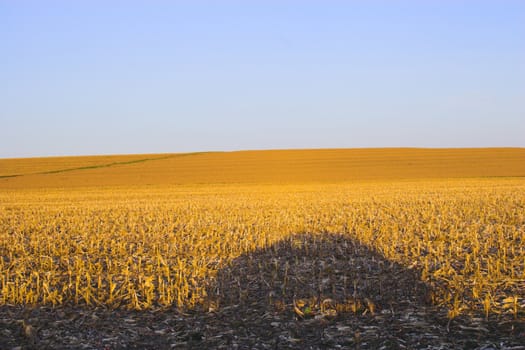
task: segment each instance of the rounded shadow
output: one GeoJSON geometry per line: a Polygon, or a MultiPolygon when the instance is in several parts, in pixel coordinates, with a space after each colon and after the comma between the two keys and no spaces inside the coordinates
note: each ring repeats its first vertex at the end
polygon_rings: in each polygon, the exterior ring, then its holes
{"type": "Polygon", "coordinates": [[[436,316],[435,312],[430,312],[430,289],[419,278],[420,272],[403,266],[387,259],[378,252],[345,235],[322,233],[316,234],[304,233],[290,236],[268,247],[244,254],[221,269],[207,287],[207,299],[202,306],[201,314],[207,312],[209,321],[207,327],[218,327],[207,334],[221,334],[221,341],[214,345],[224,344],[235,347],[237,341],[251,348],[331,348],[335,347],[366,348],[395,348],[409,345],[421,346],[442,336],[447,321],[441,316],[437,332],[421,331],[435,322],[428,319],[428,315],[436,316]],[[425,334],[417,337],[409,336],[410,332],[425,334]]]}
{"type": "Polygon", "coordinates": [[[298,318],[319,317],[333,317],[350,312],[356,314],[396,312],[419,305],[428,305],[430,301],[428,287],[419,279],[420,273],[384,258],[381,254],[354,240],[342,235],[322,233],[323,234],[297,234],[286,238],[269,247],[245,254],[235,259],[227,266],[221,269],[207,290],[209,309],[239,306],[250,307],[259,311],[278,312],[288,308],[293,309],[298,318]]]}

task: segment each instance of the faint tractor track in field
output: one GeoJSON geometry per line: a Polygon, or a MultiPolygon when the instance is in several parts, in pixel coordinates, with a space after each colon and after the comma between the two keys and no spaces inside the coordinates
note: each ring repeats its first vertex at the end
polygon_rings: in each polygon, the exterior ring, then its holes
{"type": "Polygon", "coordinates": [[[152,157],[148,158],[138,159],[127,161],[115,162],[104,164],[85,166],[70,168],[54,170],[21,174],[5,175],[0,175],[0,179],[7,178],[12,178],[25,176],[32,175],[42,175],[55,174],[69,172],[74,171],[95,169],[102,168],[106,168],[123,165],[127,165],[146,162],[151,161],[163,160],[165,159],[182,157],[196,155],[210,153],[208,152],[191,152],[193,153],[173,154],[157,157],[152,157]]]}

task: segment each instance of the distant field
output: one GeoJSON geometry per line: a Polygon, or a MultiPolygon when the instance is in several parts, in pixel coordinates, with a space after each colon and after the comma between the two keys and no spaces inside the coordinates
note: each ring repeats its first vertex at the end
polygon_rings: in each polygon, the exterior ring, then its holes
{"type": "Polygon", "coordinates": [[[177,154],[109,156],[41,158],[29,159],[0,159],[0,188],[75,187],[92,186],[186,184],[233,183],[292,183],[419,179],[487,177],[525,177],[525,148],[451,149],[342,149],[296,150],[221,152],[177,154]]]}

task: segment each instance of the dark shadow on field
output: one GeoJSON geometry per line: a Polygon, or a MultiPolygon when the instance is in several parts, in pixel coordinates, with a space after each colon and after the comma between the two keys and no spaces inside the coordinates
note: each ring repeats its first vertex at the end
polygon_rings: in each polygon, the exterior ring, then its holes
{"type": "Polygon", "coordinates": [[[269,247],[240,256],[230,264],[219,271],[217,276],[207,290],[211,308],[219,308],[244,306],[247,310],[255,310],[267,312],[278,312],[296,306],[295,313],[298,317],[307,319],[311,316],[335,316],[340,313],[369,314],[396,312],[419,305],[429,305],[429,290],[425,284],[419,280],[419,272],[405,267],[384,258],[381,254],[343,235],[327,234],[295,234],[269,247]],[[304,309],[308,310],[303,317],[304,309]]]}
{"type": "MultiPolygon", "coordinates": [[[[318,234],[297,234],[286,238],[269,247],[242,255],[220,270],[208,289],[208,301],[203,306],[220,318],[220,327],[230,329],[233,333],[225,338],[234,344],[235,334],[249,340],[249,346],[263,348],[262,344],[273,344],[274,348],[330,348],[336,345],[373,348],[384,345],[389,348],[404,341],[405,335],[402,328],[391,329],[392,320],[405,318],[407,322],[418,321],[420,326],[428,326],[424,321],[412,315],[418,312],[425,312],[430,306],[430,289],[419,279],[420,273],[384,258],[380,253],[344,235],[322,233],[318,234]]],[[[217,334],[225,333],[217,330],[217,334]]]]}
{"type": "Polygon", "coordinates": [[[378,252],[346,236],[322,233],[292,235],[268,247],[244,254],[220,269],[215,277],[206,282],[208,298],[191,310],[166,309],[137,311],[97,309],[39,307],[29,311],[21,307],[0,307],[0,348],[49,349],[61,348],[76,349],[336,349],[504,349],[525,344],[525,327],[523,323],[493,324],[458,318],[449,324],[445,311],[430,305],[430,290],[419,278],[419,272],[388,260],[378,252]]]}

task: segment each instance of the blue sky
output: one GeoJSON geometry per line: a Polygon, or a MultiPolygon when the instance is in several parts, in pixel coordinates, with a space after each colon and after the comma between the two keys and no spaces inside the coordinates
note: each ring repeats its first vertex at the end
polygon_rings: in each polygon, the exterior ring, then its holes
{"type": "Polygon", "coordinates": [[[147,153],[251,149],[353,147],[450,147],[525,146],[525,1],[492,0],[362,1],[17,1],[0,0],[0,157],[17,157],[94,154],[147,153]]]}

